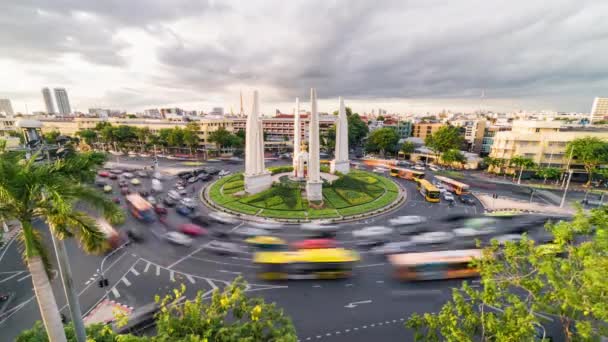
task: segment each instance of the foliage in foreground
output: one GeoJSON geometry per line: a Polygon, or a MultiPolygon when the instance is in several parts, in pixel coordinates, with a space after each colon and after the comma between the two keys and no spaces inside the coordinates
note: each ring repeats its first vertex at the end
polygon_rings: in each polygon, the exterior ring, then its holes
{"type": "Polygon", "coordinates": [[[484,250],[483,258],[473,263],[480,269],[482,289],[471,288],[465,282],[462,288],[454,290],[452,300],[445,304],[438,313],[413,314],[405,325],[415,330],[416,340],[435,341],[529,341],[541,336],[548,317],[556,321],[562,328],[562,332],[568,341],[597,341],[599,337],[608,335],[608,284],[605,279],[608,268],[608,211],[596,210],[587,215],[579,211],[572,222],[561,222],[546,227],[556,237],[552,245],[536,245],[533,241],[525,239],[518,243],[508,243],[502,250],[496,243],[484,250]]]}
{"type": "MultiPolygon", "coordinates": [[[[199,341],[217,342],[240,341],[256,342],[260,341],[291,342],[297,340],[295,329],[289,317],[273,303],[266,303],[262,298],[245,296],[247,284],[242,278],[237,278],[232,284],[226,287],[223,291],[215,290],[210,301],[203,299],[203,292],[199,291],[194,299],[185,301],[182,305],[174,305],[175,301],[185,294],[185,285],[162,298],[156,296],[155,301],[161,306],[156,318],[156,335],[143,337],[128,334],[120,335],[113,333],[110,327],[106,325],[98,324],[87,327],[88,340],[100,342],[131,342],[154,341],[162,342],[199,341]]],[[[37,322],[31,330],[25,331],[17,338],[17,342],[44,342],[48,341],[43,325],[37,322]]],[[[76,341],[72,326],[65,326],[68,341],[76,341]]],[[[118,317],[118,325],[125,325],[128,321],[128,317],[118,317]]]]}

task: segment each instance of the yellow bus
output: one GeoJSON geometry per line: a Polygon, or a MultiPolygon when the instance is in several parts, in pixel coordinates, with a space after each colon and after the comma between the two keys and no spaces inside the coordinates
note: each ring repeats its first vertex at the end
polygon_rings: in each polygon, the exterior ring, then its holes
{"type": "Polygon", "coordinates": [[[428,181],[424,179],[416,179],[418,190],[422,195],[425,199],[425,200],[429,202],[436,203],[440,202],[440,190],[428,181]]]}
{"type": "Polygon", "coordinates": [[[434,178],[442,184],[448,191],[453,192],[459,195],[465,194],[469,192],[469,185],[452,179],[447,177],[439,176],[435,176],[434,178]]]}
{"type": "Polygon", "coordinates": [[[397,177],[409,180],[418,179],[423,179],[425,175],[425,173],[421,171],[417,171],[404,168],[394,167],[390,169],[390,175],[394,177],[397,177]]]}
{"type": "Polygon", "coordinates": [[[482,250],[478,249],[469,249],[467,250],[437,251],[433,252],[411,253],[407,253],[390,255],[388,259],[394,269],[394,275],[397,279],[404,280],[430,280],[475,277],[479,274],[478,270],[470,265],[474,259],[478,259],[482,257],[482,250]]]}
{"type": "Polygon", "coordinates": [[[351,277],[353,265],[359,260],[358,254],[354,251],[341,248],[326,248],[324,249],[306,249],[295,251],[263,251],[255,253],[253,260],[255,264],[261,267],[258,273],[258,277],[265,280],[333,279],[351,277]]]}

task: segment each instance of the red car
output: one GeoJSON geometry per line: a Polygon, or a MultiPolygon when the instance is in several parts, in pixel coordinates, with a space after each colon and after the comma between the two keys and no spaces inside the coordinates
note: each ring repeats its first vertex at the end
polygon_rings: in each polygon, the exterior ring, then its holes
{"type": "Polygon", "coordinates": [[[185,224],[182,224],[178,227],[179,231],[187,235],[196,236],[205,235],[207,234],[207,230],[197,225],[189,223],[185,224]]]}
{"type": "Polygon", "coordinates": [[[157,204],[154,208],[156,214],[161,215],[166,215],[168,212],[167,208],[161,205],[162,204],[157,204]]]}
{"type": "Polygon", "coordinates": [[[106,171],[102,171],[98,172],[98,175],[101,177],[109,177],[110,175],[110,173],[106,171]]]}
{"type": "Polygon", "coordinates": [[[335,241],[331,239],[306,239],[308,240],[304,240],[293,243],[292,246],[297,249],[313,249],[332,248],[336,248],[337,246],[335,241]]]}

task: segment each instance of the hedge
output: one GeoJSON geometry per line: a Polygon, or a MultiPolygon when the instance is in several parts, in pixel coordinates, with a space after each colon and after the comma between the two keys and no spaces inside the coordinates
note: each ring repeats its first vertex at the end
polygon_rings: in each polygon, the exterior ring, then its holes
{"type": "Polygon", "coordinates": [[[390,204],[396,200],[398,196],[398,192],[387,191],[383,196],[372,202],[360,205],[347,208],[339,209],[337,210],[341,215],[346,216],[354,215],[376,210],[384,207],[390,204]]]}
{"type": "Polygon", "coordinates": [[[338,194],[346,201],[351,205],[358,205],[370,202],[375,199],[364,192],[348,189],[336,188],[335,191],[338,194]]]}
{"type": "Polygon", "coordinates": [[[333,188],[323,188],[322,191],[326,201],[331,204],[334,208],[344,208],[350,206],[350,204],[346,201],[339,195],[337,194],[333,188]]]}
{"type": "Polygon", "coordinates": [[[259,211],[260,211],[260,208],[255,207],[242,203],[238,201],[231,201],[233,202],[228,202],[223,204],[223,208],[224,207],[228,209],[247,214],[254,215],[259,211]]]}
{"type": "Polygon", "coordinates": [[[309,209],[308,213],[308,217],[312,219],[323,218],[332,218],[337,217],[339,216],[336,210],[337,209],[332,209],[326,208],[328,209],[309,209]]]}
{"type": "Polygon", "coordinates": [[[306,212],[302,210],[298,211],[273,210],[271,209],[264,209],[261,214],[264,216],[276,218],[293,219],[305,219],[306,217],[306,212]]]}
{"type": "Polygon", "coordinates": [[[278,166],[276,167],[272,167],[268,168],[272,175],[279,174],[279,173],[292,172],[293,170],[293,166],[278,166]]]}

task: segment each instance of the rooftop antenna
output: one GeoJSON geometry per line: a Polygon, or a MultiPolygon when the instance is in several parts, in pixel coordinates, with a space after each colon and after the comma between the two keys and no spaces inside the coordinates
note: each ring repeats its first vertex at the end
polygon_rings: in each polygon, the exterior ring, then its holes
{"type": "Polygon", "coordinates": [[[480,98],[479,111],[481,115],[482,113],[482,106],[483,100],[485,97],[485,89],[482,89],[481,92],[480,98]]]}
{"type": "Polygon", "coordinates": [[[242,89],[240,92],[240,111],[239,115],[242,116],[244,115],[243,104],[243,100],[242,89]]]}

